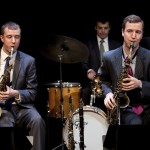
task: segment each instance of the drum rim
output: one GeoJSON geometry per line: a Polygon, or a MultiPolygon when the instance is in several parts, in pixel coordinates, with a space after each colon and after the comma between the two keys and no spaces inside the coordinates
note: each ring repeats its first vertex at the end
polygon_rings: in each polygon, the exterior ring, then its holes
{"type": "MultiPolygon", "coordinates": [[[[89,105],[85,105],[84,107],[83,105],[83,110],[85,111],[94,112],[100,115],[105,119],[107,119],[107,114],[100,108],[93,106],[89,105]]],[[[73,112],[73,115],[77,113],[79,113],[79,108],[77,109],[73,112]]]]}
{"type": "MultiPolygon", "coordinates": [[[[62,87],[81,87],[81,84],[78,82],[62,82],[62,87]]],[[[58,82],[55,82],[47,84],[51,87],[60,87],[60,83],[58,82]]]]}

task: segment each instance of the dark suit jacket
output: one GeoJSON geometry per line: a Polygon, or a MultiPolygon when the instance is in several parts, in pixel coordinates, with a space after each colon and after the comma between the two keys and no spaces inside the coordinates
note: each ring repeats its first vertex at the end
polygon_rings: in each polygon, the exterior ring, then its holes
{"type": "MultiPolygon", "coordinates": [[[[140,97],[133,92],[134,96],[134,97],[139,98],[143,100],[150,100],[150,52],[149,50],[142,47],[139,47],[136,58],[135,73],[135,77],[140,80],[142,81],[142,89],[135,89],[140,92],[140,97]]],[[[115,88],[121,73],[122,69],[122,46],[112,51],[105,52],[103,56],[103,63],[102,70],[102,74],[101,74],[103,78],[104,79],[108,81],[112,84],[113,90],[115,88]]],[[[104,90],[104,94],[106,94],[112,90],[108,87],[109,86],[103,85],[103,86],[104,90]]]]}
{"type": "MultiPolygon", "coordinates": [[[[84,75],[82,76],[87,76],[87,70],[90,69],[94,69],[96,73],[101,65],[101,58],[98,44],[97,39],[97,37],[96,36],[92,38],[86,42],[85,43],[87,46],[89,50],[89,56],[87,61],[83,63],[83,73],[84,75]]],[[[109,50],[112,50],[119,47],[120,46],[122,45],[118,42],[114,40],[108,38],[109,50]]]]}
{"type": "MultiPolygon", "coordinates": [[[[87,61],[84,65],[84,69],[86,69],[86,71],[91,68],[95,70],[97,72],[99,68],[101,65],[101,59],[99,49],[97,40],[96,36],[86,42],[86,44],[89,50],[89,56],[87,61]]],[[[110,50],[117,48],[120,46],[121,46],[121,44],[114,40],[110,39],[108,39],[109,49],[110,50]]]]}
{"type": "Polygon", "coordinates": [[[17,51],[17,53],[15,61],[13,73],[12,86],[13,89],[19,90],[21,97],[21,103],[18,105],[21,105],[25,107],[31,107],[31,106],[35,100],[37,96],[37,88],[38,84],[37,81],[36,70],[35,59],[33,57],[26,54],[20,51],[17,51]]]}

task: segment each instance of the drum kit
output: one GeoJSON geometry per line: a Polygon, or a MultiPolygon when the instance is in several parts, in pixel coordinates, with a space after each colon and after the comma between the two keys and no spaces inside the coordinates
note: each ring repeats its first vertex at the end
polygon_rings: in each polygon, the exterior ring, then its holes
{"type": "MultiPolygon", "coordinates": [[[[81,149],[80,146],[80,130],[81,130],[79,125],[80,121],[79,108],[79,104],[81,100],[80,96],[82,87],[80,83],[74,82],[62,82],[62,66],[61,68],[62,63],[69,63],[69,64],[82,62],[87,59],[88,55],[88,49],[86,45],[79,41],[70,37],[62,36],[58,35],[54,35],[49,38],[49,43],[46,49],[40,51],[42,55],[43,55],[49,59],[54,61],[59,62],[60,70],[60,78],[58,82],[53,83],[49,83],[48,93],[49,99],[48,106],[49,104],[49,110],[48,114],[50,117],[61,118],[62,122],[62,135],[63,139],[61,144],[52,150],[60,149],[60,147],[64,150],[64,144],[69,150],[68,135],[69,128],[68,126],[70,118],[68,118],[70,111],[70,98],[73,108],[73,113],[72,117],[73,125],[73,133],[75,146],[75,150],[77,150],[81,149]],[[65,121],[65,126],[64,123],[64,119],[65,121]]],[[[84,123],[83,121],[84,129],[84,145],[85,145],[83,149],[88,150],[94,149],[95,150],[101,150],[103,145],[101,141],[103,141],[102,135],[106,135],[108,124],[106,120],[106,114],[100,109],[96,107],[90,106],[83,106],[83,113],[84,123]]]]}

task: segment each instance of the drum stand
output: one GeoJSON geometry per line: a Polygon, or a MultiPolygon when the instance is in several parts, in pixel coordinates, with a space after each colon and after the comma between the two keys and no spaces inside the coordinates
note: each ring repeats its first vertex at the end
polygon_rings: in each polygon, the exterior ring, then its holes
{"type": "Polygon", "coordinates": [[[96,96],[95,92],[95,88],[96,87],[92,88],[92,93],[90,97],[90,106],[93,106],[93,103],[95,103],[96,96]]]}
{"type": "MultiPolygon", "coordinates": [[[[63,102],[62,89],[62,73],[61,60],[63,55],[58,55],[60,62],[60,106],[61,114],[62,128],[63,130],[64,124],[64,113],[63,102]]],[[[56,150],[61,147],[62,150],[64,150],[64,146],[65,146],[63,139],[62,137],[62,143],[56,147],[51,150],[56,150]]]]}

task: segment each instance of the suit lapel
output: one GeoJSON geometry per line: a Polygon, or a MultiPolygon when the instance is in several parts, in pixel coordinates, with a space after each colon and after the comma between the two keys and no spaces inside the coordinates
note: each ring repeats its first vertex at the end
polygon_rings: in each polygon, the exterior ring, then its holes
{"type": "Polygon", "coordinates": [[[100,55],[101,55],[99,50],[98,43],[97,39],[96,39],[92,42],[94,42],[93,46],[94,44],[94,50],[95,50],[99,60],[101,61],[100,55]]]}
{"type": "MultiPolygon", "coordinates": [[[[145,60],[145,55],[142,50],[142,53],[140,49],[139,48],[136,58],[136,66],[139,66],[137,67],[136,68],[135,73],[135,77],[141,79],[139,78],[143,78],[144,74],[143,76],[144,71],[144,67],[145,68],[142,62],[146,61],[145,60]]],[[[122,64],[123,66],[122,61],[122,48],[119,48],[119,51],[114,54],[115,56],[114,55],[114,60],[113,60],[115,63],[115,70],[116,68],[115,72],[116,72],[118,77],[119,77],[122,70],[122,64]]]]}
{"type": "Polygon", "coordinates": [[[120,74],[122,70],[122,48],[119,48],[118,51],[116,51],[114,58],[114,60],[112,60],[116,63],[114,65],[116,66],[114,66],[115,70],[115,71],[118,77],[120,77],[120,74]]]}
{"type": "Polygon", "coordinates": [[[140,79],[144,77],[144,67],[145,69],[144,63],[141,63],[145,61],[145,57],[144,59],[145,55],[142,51],[141,53],[141,51],[139,48],[136,58],[136,66],[137,66],[139,67],[136,67],[135,72],[135,77],[140,79]]]}

